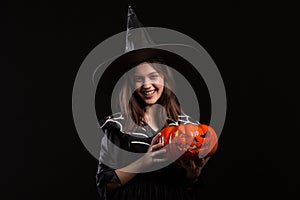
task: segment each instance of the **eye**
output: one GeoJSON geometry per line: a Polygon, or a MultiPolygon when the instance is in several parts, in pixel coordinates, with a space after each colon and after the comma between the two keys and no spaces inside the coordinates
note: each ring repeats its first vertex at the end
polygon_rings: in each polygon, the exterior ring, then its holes
{"type": "Polygon", "coordinates": [[[143,78],[141,77],[136,76],[134,79],[135,82],[143,82],[143,78]]]}
{"type": "Polygon", "coordinates": [[[155,80],[159,78],[159,75],[157,74],[153,74],[155,75],[151,75],[150,78],[151,80],[155,80]]]}

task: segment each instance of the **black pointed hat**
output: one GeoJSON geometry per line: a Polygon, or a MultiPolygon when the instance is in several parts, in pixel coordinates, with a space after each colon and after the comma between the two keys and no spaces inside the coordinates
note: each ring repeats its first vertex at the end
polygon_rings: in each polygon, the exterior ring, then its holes
{"type": "Polygon", "coordinates": [[[170,51],[165,50],[161,48],[164,45],[157,45],[150,36],[146,28],[142,24],[135,13],[130,4],[128,8],[127,22],[126,43],[124,53],[113,61],[108,67],[103,74],[100,80],[99,85],[103,93],[103,90],[106,94],[111,93],[115,83],[116,83],[123,74],[138,64],[151,59],[163,60],[165,64],[175,69],[181,69],[181,70],[185,67],[191,67],[191,64],[186,60],[180,56],[170,51]],[[107,83],[113,83],[108,85],[107,83]]]}

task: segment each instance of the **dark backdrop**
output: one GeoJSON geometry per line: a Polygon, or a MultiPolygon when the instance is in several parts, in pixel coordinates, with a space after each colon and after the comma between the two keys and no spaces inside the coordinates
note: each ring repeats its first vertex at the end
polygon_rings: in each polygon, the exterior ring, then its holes
{"type": "MultiPolygon", "coordinates": [[[[72,111],[72,90],[76,74],[82,62],[91,50],[104,40],[113,35],[125,30],[128,1],[66,1],[1,1],[1,74],[3,130],[2,134],[1,193],[8,199],[97,199],[95,180],[97,161],[85,148],[79,138],[73,122],[72,111]]],[[[154,0],[150,1],[132,1],[133,7],[144,25],[169,28],[179,31],[193,38],[207,50],[220,70],[225,84],[228,101],[228,110],[225,126],[220,138],[218,150],[203,172],[207,186],[203,195],[215,199],[223,198],[268,197],[286,195],[286,186],[290,184],[283,166],[288,166],[288,153],[292,150],[283,147],[287,124],[295,124],[297,107],[289,96],[293,91],[282,83],[291,81],[280,65],[277,48],[278,40],[276,33],[285,26],[280,20],[283,7],[258,3],[235,1],[200,1],[196,3],[187,1],[154,0]],[[293,110],[289,109],[292,104],[293,110]]]]}

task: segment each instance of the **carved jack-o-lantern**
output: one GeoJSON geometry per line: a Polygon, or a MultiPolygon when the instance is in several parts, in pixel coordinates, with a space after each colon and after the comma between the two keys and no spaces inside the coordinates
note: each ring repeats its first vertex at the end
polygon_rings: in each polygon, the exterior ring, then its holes
{"type": "Polygon", "coordinates": [[[178,158],[180,159],[188,160],[192,159],[194,160],[204,158],[213,155],[217,149],[218,143],[218,137],[216,133],[213,128],[207,125],[203,124],[196,125],[194,124],[181,124],[177,126],[172,125],[163,129],[161,132],[160,142],[163,142],[165,146],[167,145],[171,145],[170,147],[171,153],[175,153],[182,155],[178,158]]]}

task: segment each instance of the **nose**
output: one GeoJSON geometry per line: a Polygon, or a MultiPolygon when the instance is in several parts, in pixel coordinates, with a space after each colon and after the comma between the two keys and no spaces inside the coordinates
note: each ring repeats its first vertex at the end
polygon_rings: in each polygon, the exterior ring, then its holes
{"type": "Polygon", "coordinates": [[[151,88],[151,84],[149,83],[144,83],[142,86],[143,89],[147,89],[151,88]]]}
{"type": "Polygon", "coordinates": [[[143,87],[144,88],[146,89],[151,87],[152,83],[150,79],[149,78],[145,78],[144,80],[143,87]]]}

